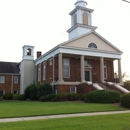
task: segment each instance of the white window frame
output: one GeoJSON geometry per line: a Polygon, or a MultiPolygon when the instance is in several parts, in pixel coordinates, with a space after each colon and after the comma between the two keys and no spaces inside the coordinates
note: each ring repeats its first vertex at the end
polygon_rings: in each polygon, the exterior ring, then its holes
{"type": "Polygon", "coordinates": [[[77,88],[75,86],[71,86],[73,87],[70,87],[70,93],[77,93],[77,88]],[[74,92],[73,90],[74,88],[74,92]]]}
{"type": "Polygon", "coordinates": [[[18,84],[18,76],[14,76],[14,84],[18,84]]]}
{"type": "Polygon", "coordinates": [[[105,60],[104,65],[104,79],[107,79],[107,62],[105,60]]]}
{"type": "Polygon", "coordinates": [[[84,60],[84,67],[91,67],[90,62],[89,60],[84,60]]]}
{"type": "Polygon", "coordinates": [[[49,64],[51,67],[52,63],[52,59],[53,58],[49,59],[49,64]]]}
{"type": "Polygon", "coordinates": [[[46,80],[46,62],[44,62],[43,65],[43,80],[46,80]]]}
{"type": "Polygon", "coordinates": [[[4,85],[5,81],[5,76],[0,76],[0,83],[3,83],[4,85]]]}
{"type": "Polygon", "coordinates": [[[63,78],[70,78],[70,59],[68,58],[64,58],[63,61],[63,78]],[[68,70],[66,70],[65,70],[65,66],[68,66],[68,70]],[[65,75],[65,71],[66,72],[68,71],[68,75],[67,73],[68,76],[65,75]],[[68,64],[66,63],[65,62],[66,59],[68,62],[68,64]]]}
{"type": "Polygon", "coordinates": [[[38,81],[41,81],[41,64],[39,64],[38,67],[38,81]]]}

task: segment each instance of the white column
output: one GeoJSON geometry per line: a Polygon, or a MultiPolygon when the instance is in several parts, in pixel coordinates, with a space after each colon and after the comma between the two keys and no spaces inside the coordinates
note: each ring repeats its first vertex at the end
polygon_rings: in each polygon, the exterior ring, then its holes
{"type": "Polygon", "coordinates": [[[81,82],[86,82],[85,79],[84,64],[84,55],[81,55],[81,82]]]}
{"type": "Polygon", "coordinates": [[[54,72],[55,67],[54,66],[55,65],[54,62],[54,55],[53,57],[53,82],[55,82],[54,75],[55,75],[54,72]]]}
{"type": "Polygon", "coordinates": [[[104,82],[104,58],[102,56],[100,59],[100,76],[101,82],[104,82]]]}
{"type": "Polygon", "coordinates": [[[58,70],[59,82],[63,82],[63,70],[62,63],[63,65],[62,60],[62,53],[59,53],[58,56],[58,66],[59,64],[58,70]]]}
{"type": "Polygon", "coordinates": [[[122,72],[121,65],[121,61],[122,60],[118,59],[118,70],[119,82],[122,83],[122,72]]]}

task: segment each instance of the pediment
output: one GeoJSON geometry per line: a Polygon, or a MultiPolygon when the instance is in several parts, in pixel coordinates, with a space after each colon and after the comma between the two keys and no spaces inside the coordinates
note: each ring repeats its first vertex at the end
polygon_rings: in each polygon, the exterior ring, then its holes
{"type": "Polygon", "coordinates": [[[71,47],[79,48],[84,49],[95,49],[93,48],[87,47],[91,44],[89,43],[93,43],[96,44],[97,48],[94,48],[102,51],[109,51],[117,53],[122,53],[122,51],[121,51],[112,44],[105,39],[97,33],[96,32],[92,32],[87,34],[82,36],[81,36],[77,38],[67,42],[63,44],[62,45],[62,46],[71,47]]]}

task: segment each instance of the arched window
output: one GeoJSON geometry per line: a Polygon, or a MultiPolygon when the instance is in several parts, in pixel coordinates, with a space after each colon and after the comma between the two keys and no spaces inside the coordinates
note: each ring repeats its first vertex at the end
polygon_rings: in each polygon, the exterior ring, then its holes
{"type": "Polygon", "coordinates": [[[27,55],[31,55],[31,49],[29,47],[27,50],[27,55]]]}
{"type": "Polygon", "coordinates": [[[75,13],[74,18],[74,25],[78,24],[77,23],[77,15],[75,13]]]}
{"type": "Polygon", "coordinates": [[[90,43],[88,46],[88,48],[97,48],[97,45],[94,43],[90,43]]]}
{"type": "Polygon", "coordinates": [[[84,12],[82,18],[83,16],[83,23],[84,25],[88,25],[88,15],[85,13],[84,12]]]}

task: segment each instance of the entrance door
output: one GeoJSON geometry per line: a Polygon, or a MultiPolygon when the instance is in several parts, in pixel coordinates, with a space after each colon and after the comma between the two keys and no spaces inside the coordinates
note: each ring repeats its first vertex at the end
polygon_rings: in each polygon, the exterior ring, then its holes
{"type": "Polygon", "coordinates": [[[90,71],[85,71],[85,79],[86,81],[90,81],[90,71]]]}

